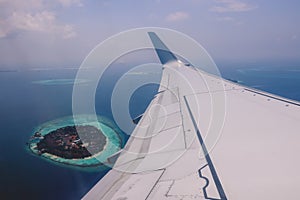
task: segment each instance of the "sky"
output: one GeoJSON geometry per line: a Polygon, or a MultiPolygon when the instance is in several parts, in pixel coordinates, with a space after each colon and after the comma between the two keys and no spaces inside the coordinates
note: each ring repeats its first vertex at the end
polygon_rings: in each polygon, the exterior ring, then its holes
{"type": "Polygon", "coordinates": [[[96,0],[0,0],[0,69],[46,68],[51,67],[55,68],[64,67],[78,67],[91,50],[100,42],[113,35],[129,29],[143,27],[158,27],[174,29],[190,36],[202,45],[219,65],[227,63],[263,64],[267,63],[281,65],[287,64],[300,66],[300,28],[299,24],[300,18],[300,1],[294,0],[190,0],[96,0]]]}

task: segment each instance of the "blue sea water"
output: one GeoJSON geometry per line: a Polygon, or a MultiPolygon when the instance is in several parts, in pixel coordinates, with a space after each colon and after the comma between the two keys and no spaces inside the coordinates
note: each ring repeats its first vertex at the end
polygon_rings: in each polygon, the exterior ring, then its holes
{"type": "MultiPolygon", "coordinates": [[[[76,70],[72,69],[53,69],[51,70],[28,70],[13,72],[0,72],[0,175],[0,191],[1,199],[79,199],[110,169],[104,168],[97,170],[82,170],[70,167],[66,167],[48,162],[28,152],[25,144],[30,137],[34,128],[45,122],[66,116],[72,115],[72,91],[76,70]]],[[[249,67],[245,68],[237,66],[220,69],[223,77],[239,81],[242,84],[292,99],[300,101],[300,67],[249,67]]],[[[101,81],[106,81],[105,87],[99,87],[96,96],[96,102],[97,114],[101,115],[113,120],[110,108],[110,94],[115,82],[120,76],[115,74],[106,79],[101,81]]],[[[129,105],[133,117],[141,114],[153,97],[158,85],[147,85],[136,92],[132,98],[129,105]]],[[[78,84],[88,84],[88,81],[83,80],[78,84]]],[[[129,136],[124,135],[124,143],[129,136]]]]}
{"type": "Polygon", "coordinates": [[[281,96],[286,98],[295,100],[300,101],[300,65],[290,66],[262,66],[253,66],[247,67],[235,66],[220,68],[220,71],[223,77],[229,79],[234,80],[239,82],[237,83],[244,85],[264,91],[281,96]]]}

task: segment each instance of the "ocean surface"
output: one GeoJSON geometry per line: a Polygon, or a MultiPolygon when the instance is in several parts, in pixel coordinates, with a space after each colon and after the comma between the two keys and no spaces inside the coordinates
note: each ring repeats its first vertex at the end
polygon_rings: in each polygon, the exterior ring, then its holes
{"type": "MultiPolygon", "coordinates": [[[[94,169],[82,169],[53,163],[34,155],[28,151],[26,144],[36,127],[43,123],[63,117],[72,115],[72,90],[76,73],[76,69],[65,69],[31,70],[30,69],[19,71],[4,71],[0,72],[0,164],[0,199],[79,199],[110,169],[105,167],[94,169]]],[[[241,84],[272,93],[288,98],[300,101],[300,67],[280,67],[264,66],[246,67],[235,66],[220,69],[223,77],[237,81],[241,84]]],[[[106,80],[104,86],[98,88],[96,95],[96,108],[97,114],[113,120],[110,108],[110,94],[116,81],[120,76],[112,72],[112,76],[106,80]]],[[[136,116],[142,113],[155,94],[158,87],[157,85],[147,85],[139,89],[132,97],[129,107],[131,116],[136,116]]],[[[123,145],[124,145],[128,136],[122,133],[123,145]]],[[[80,80],[78,84],[90,84],[85,80],[80,80]]]]}

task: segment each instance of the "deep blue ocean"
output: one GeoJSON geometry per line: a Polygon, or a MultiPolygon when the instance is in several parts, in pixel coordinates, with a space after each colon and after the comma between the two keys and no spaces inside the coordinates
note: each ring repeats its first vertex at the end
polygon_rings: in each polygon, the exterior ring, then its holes
{"type": "MultiPolygon", "coordinates": [[[[52,163],[31,154],[26,147],[26,143],[32,134],[33,129],[42,123],[59,118],[72,115],[72,91],[73,87],[72,82],[76,74],[76,69],[28,70],[5,72],[0,72],[0,175],[0,199],[79,199],[110,169],[94,170],[81,170],[76,168],[63,166],[52,163]],[[44,80],[54,80],[53,84],[42,82],[44,80]]],[[[239,81],[239,83],[295,100],[300,101],[300,67],[272,67],[264,66],[246,67],[235,66],[220,69],[223,77],[230,79],[239,81]]],[[[101,115],[113,120],[110,109],[110,93],[119,75],[112,75],[106,82],[105,86],[98,88],[96,96],[96,104],[97,114],[101,115]]],[[[133,96],[129,108],[132,116],[136,116],[144,111],[157,89],[157,85],[147,85],[136,92],[133,96]]]]}

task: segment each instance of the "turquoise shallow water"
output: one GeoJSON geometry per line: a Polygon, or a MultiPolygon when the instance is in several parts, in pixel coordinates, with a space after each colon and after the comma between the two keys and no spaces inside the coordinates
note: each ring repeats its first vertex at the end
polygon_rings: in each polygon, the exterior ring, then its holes
{"type": "MultiPolygon", "coordinates": [[[[83,167],[96,166],[100,165],[105,162],[107,158],[121,149],[122,143],[120,136],[120,131],[117,126],[104,117],[97,116],[97,121],[92,120],[92,116],[88,115],[80,115],[76,117],[76,125],[90,125],[95,127],[102,131],[102,132],[107,138],[105,147],[102,151],[90,157],[83,159],[66,159],[53,155],[46,153],[42,154],[40,157],[46,158],[47,160],[56,162],[68,165],[78,166],[83,167]]],[[[74,121],[73,116],[67,116],[50,121],[42,124],[35,128],[32,134],[39,132],[43,136],[57,129],[68,126],[73,126],[75,125],[74,121]]],[[[30,143],[29,147],[32,152],[36,155],[38,155],[38,151],[35,148],[39,140],[35,139],[30,143]]]]}
{"type": "Polygon", "coordinates": [[[79,79],[75,81],[74,79],[50,79],[46,80],[42,80],[34,81],[31,82],[35,84],[46,85],[69,85],[80,84],[84,84],[90,82],[89,80],[79,79]]]}

